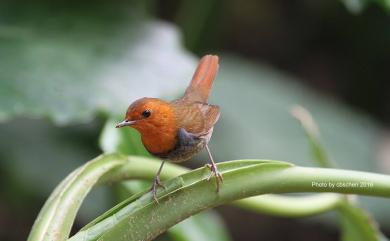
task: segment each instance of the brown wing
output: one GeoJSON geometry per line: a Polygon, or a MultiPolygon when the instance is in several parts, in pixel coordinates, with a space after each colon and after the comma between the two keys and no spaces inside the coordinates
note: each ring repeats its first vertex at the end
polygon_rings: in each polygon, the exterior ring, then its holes
{"type": "Polygon", "coordinates": [[[218,56],[212,55],[205,55],[200,61],[196,70],[189,85],[184,94],[183,99],[190,101],[196,102],[197,101],[207,103],[209,94],[218,71],[219,65],[219,60],[218,56]]]}
{"type": "Polygon", "coordinates": [[[184,102],[179,100],[179,101],[171,102],[176,114],[176,121],[179,128],[183,128],[187,131],[193,134],[202,134],[208,132],[215,124],[217,122],[220,115],[219,107],[216,105],[210,105],[198,102],[184,102]]]}
{"type": "Polygon", "coordinates": [[[202,104],[199,107],[204,117],[204,126],[206,130],[208,130],[214,126],[218,120],[220,115],[220,111],[219,106],[215,105],[202,104]]]}

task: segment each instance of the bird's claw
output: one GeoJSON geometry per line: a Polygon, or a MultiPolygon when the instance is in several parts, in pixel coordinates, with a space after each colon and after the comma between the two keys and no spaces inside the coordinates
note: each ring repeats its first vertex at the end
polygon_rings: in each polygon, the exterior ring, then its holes
{"type": "Polygon", "coordinates": [[[152,186],[150,189],[151,193],[152,192],[154,200],[158,203],[157,194],[157,187],[159,186],[165,189],[167,188],[161,183],[159,175],[158,177],[157,175],[154,179],[152,186]]]}
{"type": "Polygon", "coordinates": [[[210,181],[211,177],[214,176],[216,177],[217,190],[215,191],[219,192],[220,184],[221,183],[223,183],[223,177],[221,173],[219,172],[215,163],[211,163],[213,164],[207,164],[206,167],[210,169],[211,172],[207,179],[207,181],[210,181]]]}

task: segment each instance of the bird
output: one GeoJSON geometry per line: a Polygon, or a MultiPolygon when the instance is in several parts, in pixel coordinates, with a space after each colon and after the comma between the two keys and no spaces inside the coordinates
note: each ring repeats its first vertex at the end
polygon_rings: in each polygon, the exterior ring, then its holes
{"type": "Polygon", "coordinates": [[[160,179],[160,174],[166,161],[177,163],[185,161],[191,158],[202,150],[206,149],[210,162],[207,166],[210,170],[210,174],[207,179],[208,181],[215,175],[216,183],[216,191],[219,192],[220,185],[223,181],[223,176],[218,170],[210,150],[208,144],[212,135],[214,126],[217,122],[220,116],[220,107],[217,105],[208,104],[208,98],[219,68],[219,57],[215,55],[205,55],[200,60],[188,87],[186,89],[184,95],[180,98],[169,102],[161,99],[147,97],[141,98],[131,103],[126,112],[124,120],[116,125],[116,128],[131,127],[137,130],[140,134],[142,143],[148,152],[154,156],[162,160],[161,164],[153,181],[150,191],[152,191],[154,199],[158,202],[156,196],[158,186],[165,188],[160,179]]]}

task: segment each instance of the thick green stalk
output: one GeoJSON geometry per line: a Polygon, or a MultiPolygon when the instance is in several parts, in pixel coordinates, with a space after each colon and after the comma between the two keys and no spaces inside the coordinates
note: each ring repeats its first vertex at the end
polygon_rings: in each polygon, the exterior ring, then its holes
{"type": "Polygon", "coordinates": [[[233,202],[233,204],[241,208],[251,211],[255,211],[260,213],[267,214],[275,216],[288,217],[302,217],[311,216],[319,214],[335,209],[345,198],[339,194],[331,193],[321,193],[323,194],[318,194],[302,196],[285,196],[270,194],[258,196],[251,197],[243,199],[233,202]]]}
{"type": "Polygon", "coordinates": [[[49,241],[62,240],[66,240],[68,237],[79,207],[86,196],[102,175],[108,171],[124,163],[127,159],[126,157],[119,155],[114,154],[110,155],[102,155],[80,167],[73,172],[57,186],[46,202],[35,221],[27,241],[41,241],[45,240],[49,241]]]}
{"type": "MultiPolygon", "coordinates": [[[[121,204],[88,226],[70,240],[150,240],[182,220],[203,210],[229,202],[251,196],[269,193],[314,192],[335,192],[390,197],[390,176],[370,173],[331,169],[297,167],[287,163],[271,161],[244,160],[246,161],[235,161],[222,163],[218,165],[224,176],[224,183],[219,193],[215,193],[215,184],[205,180],[209,172],[206,168],[198,169],[180,176],[167,182],[167,190],[162,190],[158,193],[159,203],[154,202],[150,193],[135,197],[121,204]],[[359,183],[370,183],[371,188],[360,186],[359,183]],[[330,186],[330,182],[334,187],[330,186]]],[[[126,169],[119,168],[106,177],[108,181],[110,175],[119,176],[126,173],[126,169]]],[[[335,200],[331,199],[331,205],[335,204],[335,200]]]]}
{"type": "MultiPolygon", "coordinates": [[[[325,168],[298,167],[288,163],[279,161],[259,160],[238,160],[219,163],[218,166],[224,174],[224,188],[231,187],[225,183],[230,182],[228,177],[232,175],[239,175],[238,177],[233,176],[240,181],[238,185],[244,190],[249,189],[257,189],[258,186],[265,186],[266,182],[272,184],[271,188],[273,193],[306,192],[326,192],[349,193],[376,196],[390,197],[390,176],[379,174],[366,172],[325,168]],[[272,177],[264,183],[258,183],[257,180],[263,181],[264,175],[272,177]],[[275,173],[269,169],[275,169],[281,169],[275,173]],[[331,183],[335,185],[334,187],[328,185],[331,183]]],[[[155,171],[159,165],[159,162],[147,158],[139,157],[130,157],[126,164],[114,169],[102,177],[98,184],[102,184],[130,178],[149,179],[155,175],[155,171]]],[[[162,178],[166,178],[179,173],[185,173],[186,169],[172,164],[168,165],[164,167],[162,178]]],[[[208,168],[200,168],[192,171],[192,175],[187,173],[181,176],[193,179],[194,182],[201,181],[208,173],[208,168]]]]}
{"type": "MultiPolygon", "coordinates": [[[[206,168],[202,168],[183,174],[187,169],[168,163],[164,168],[162,178],[167,179],[177,177],[166,182],[168,189],[158,193],[160,206],[153,202],[150,193],[138,195],[117,206],[87,226],[72,239],[93,240],[108,231],[121,233],[125,236],[137,239],[147,239],[157,235],[181,220],[204,209],[250,196],[267,193],[304,192],[336,192],[383,196],[390,196],[390,176],[369,173],[330,169],[296,167],[288,163],[276,161],[254,160],[242,160],[217,164],[223,174],[225,181],[219,193],[215,193],[215,183],[206,181],[210,171],[206,168]],[[313,186],[312,182],[366,182],[372,184],[373,188],[348,188],[338,187],[334,188],[313,186]],[[135,219],[146,221],[148,217],[155,220],[139,231],[129,234],[129,230],[125,231],[120,228],[126,220],[130,221],[135,219]],[[160,213],[154,211],[163,207],[168,208],[160,213]]],[[[114,154],[101,156],[87,163],[75,171],[59,185],[50,197],[41,211],[28,238],[35,241],[46,240],[66,240],[68,236],[76,214],[83,200],[93,186],[128,179],[152,179],[160,163],[158,160],[142,157],[130,157],[114,154]]],[[[268,213],[280,214],[280,210],[294,208],[294,202],[289,204],[289,199],[279,196],[282,201],[277,204],[281,207],[279,211],[268,207],[268,213]]],[[[336,200],[323,198],[323,206],[316,211],[327,210],[323,207],[333,205],[336,200]]],[[[126,222],[132,226],[125,226],[134,232],[140,223],[136,223],[134,227],[132,222],[126,222]]],[[[273,200],[265,199],[259,205],[269,206],[273,200]]],[[[114,235],[111,240],[121,240],[119,236],[114,235]]],[[[250,208],[259,211],[259,209],[246,205],[250,208]]]]}

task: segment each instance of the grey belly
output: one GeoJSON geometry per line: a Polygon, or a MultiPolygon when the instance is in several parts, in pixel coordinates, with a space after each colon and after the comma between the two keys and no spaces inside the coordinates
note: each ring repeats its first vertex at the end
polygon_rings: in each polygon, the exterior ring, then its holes
{"type": "Polygon", "coordinates": [[[174,149],[166,153],[157,155],[158,157],[174,162],[180,162],[188,160],[202,150],[208,143],[211,137],[213,131],[213,127],[205,133],[198,135],[187,132],[185,129],[181,128],[177,134],[177,144],[174,149]]]}

